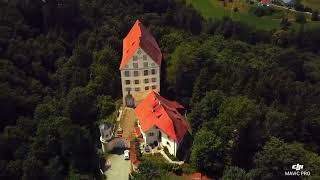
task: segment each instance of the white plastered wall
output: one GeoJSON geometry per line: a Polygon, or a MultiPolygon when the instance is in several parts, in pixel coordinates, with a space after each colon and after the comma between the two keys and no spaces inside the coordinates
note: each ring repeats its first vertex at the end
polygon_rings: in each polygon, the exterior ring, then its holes
{"type": "Polygon", "coordinates": [[[136,105],[145,98],[148,93],[152,90],[152,86],[155,86],[157,92],[160,92],[160,66],[152,60],[150,56],[144,51],[139,47],[129,60],[124,69],[121,70],[121,82],[122,84],[123,100],[128,93],[126,88],[131,88],[130,92],[134,98],[136,103],[136,105]],[[146,76],[144,76],[144,70],[148,70],[149,74],[146,76]],[[129,71],[130,76],[128,77],[125,76],[125,71],[129,71]],[[134,75],[134,71],[138,71],[139,75],[139,76],[135,77],[134,75]],[[138,63],[138,68],[134,68],[133,65],[134,63],[138,63]],[[152,69],[155,69],[156,73],[153,75],[151,72],[152,69]],[[144,67],[144,62],[148,62],[148,67],[144,67]],[[144,79],[149,79],[149,83],[145,83],[144,79]],[[135,62],[133,59],[134,56],[137,56],[137,60],[135,62]],[[147,60],[143,60],[143,59],[144,54],[145,56],[146,54],[147,60]],[[152,78],[156,78],[156,82],[152,82],[152,78]],[[130,84],[126,84],[126,80],[130,80],[130,84]],[[135,84],[135,80],[139,80],[139,84],[135,84]],[[149,90],[145,90],[145,87],[149,87],[149,90]],[[136,88],[138,88],[141,90],[137,91],[136,92],[136,88]]]}
{"type": "Polygon", "coordinates": [[[161,132],[161,145],[167,147],[170,154],[176,156],[176,154],[178,147],[177,143],[175,141],[162,131],[161,132]]]}

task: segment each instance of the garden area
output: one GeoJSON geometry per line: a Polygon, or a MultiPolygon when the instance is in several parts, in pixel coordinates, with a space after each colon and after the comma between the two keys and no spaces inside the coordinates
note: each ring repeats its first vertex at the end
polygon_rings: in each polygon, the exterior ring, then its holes
{"type": "MultiPolygon", "coordinates": [[[[138,168],[138,172],[133,172],[131,177],[135,179],[144,179],[142,178],[149,179],[155,178],[164,179],[172,179],[185,180],[190,179],[191,174],[195,172],[195,170],[191,165],[186,163],[181,165],[173,164],[169,163],[160,153],[148,154],[142,154],[141,152],[139,140],[135,139],[135,144],[137,160],[141,162],[138,168]]],[[[171,160],[176,160],[176,157],[170,155],[171,160]]],[[[167,149],[164,150],[167,155],[169,154],[169,153],[167,149]]]]}
{"type": "Polygon", "coordinates": [[[138,171],[131,174],[133,179],[152,179],[156,178],[163,179],[178,179],[185,180],[190,179],[191,174],[195,172],[195,171],[189,164],[185,164],[181,165],[171,164],[166,161],[161,154],[157,153],[158,154],[146,154],[141,156],[140,158],[141,162],[139,166],[138,171]]]}
{"type": "MultiPolygon", "coordinates": [[[[280,29],[280,25],[282,18],[287,17],[292,24],[293,29],[298,29],[299,25],[295,21],[295,13],[288,10],[285,10],[280,8],[259,6],[256,1],[246,0],[187,0],[188,3],[193,5],[205,18],[221,18],[227,16],[237,21],[244,22],[259,29],[264,30],[280,29]]],[[[307,22],[305,25],[305,28],[309,28],[320,27],[320,23],[315,21],[310,21],[311,16],[306,16],[307,22]]],[[[303,0],[310,3],[313,0],[303,0]]]]}

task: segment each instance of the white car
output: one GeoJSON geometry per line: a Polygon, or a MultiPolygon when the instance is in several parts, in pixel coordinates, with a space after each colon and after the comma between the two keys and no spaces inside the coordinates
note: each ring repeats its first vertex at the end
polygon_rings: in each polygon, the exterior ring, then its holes
{"type": "Polygon", "coordinates": [[[125,160],[129,160],[130,159],[129,150],[125,150],[124,153],[124,158],[125,160]]]}

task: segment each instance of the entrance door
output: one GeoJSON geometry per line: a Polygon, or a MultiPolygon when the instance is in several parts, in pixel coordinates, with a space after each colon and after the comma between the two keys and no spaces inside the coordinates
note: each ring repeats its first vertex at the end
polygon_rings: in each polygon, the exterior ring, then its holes
{"type": "Polygon", "coordinates": [[[161,131],[159,131],[158,140],[160,143],[161,141],[161,131]]]}
{"type": "Polygon", "coordinates": [[[125,98],[126,106],[129,107],[134,107],[135,105],[134,99],[132,95],[131,96],[130,91],[128,91],[128,93],[125,98]]]}

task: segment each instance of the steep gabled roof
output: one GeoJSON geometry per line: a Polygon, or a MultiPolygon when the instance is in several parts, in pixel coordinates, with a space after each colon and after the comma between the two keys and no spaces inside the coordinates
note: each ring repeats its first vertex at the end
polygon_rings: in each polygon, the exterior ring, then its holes
{"type": "Polygon", "coordinates": [[[145,51],[152,59],[156,64],[161,65],[162,58],[162,54],[160,49],[156,41],[149,31],[145,28],[139,20],[137,20],[123,41],[123,45],[122,60],[120,66],[120,70],[124,68],[125,66],[129,61],[132,56],[139,47],[145,51]]]}
{"type": "Polygon", "coordinates": [[[157,92],[153,91],[148,94],[148,96],[136,107],[135,111],[139,120],[139,122],[143,132],[145,132],[151,128],[155,126],[161,130],[172,139],[178,142],[180,142],[188,130],[188,125],[184,117],[179,113],[177,109],[183,109],[184,107],[177,102],[168,100],[162,97],[157,93],[157,92]]]}

